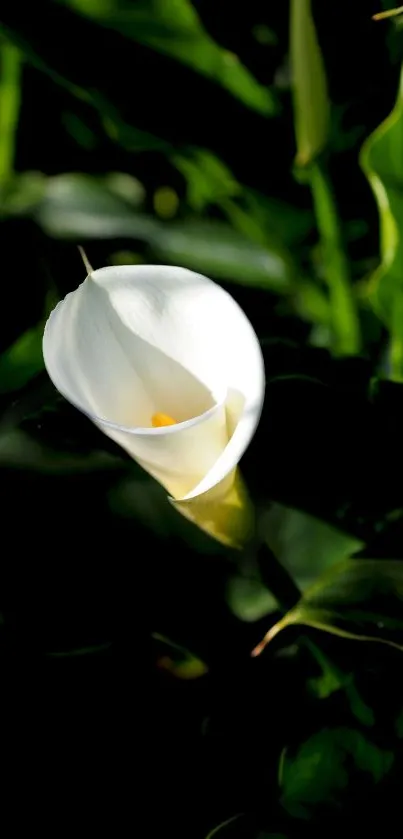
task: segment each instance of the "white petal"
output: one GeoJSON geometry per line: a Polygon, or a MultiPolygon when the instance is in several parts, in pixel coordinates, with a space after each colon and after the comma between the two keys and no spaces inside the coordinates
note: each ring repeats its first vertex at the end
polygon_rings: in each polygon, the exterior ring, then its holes
{"type": "Polygon", "coordinates": [[[166,488],[173,498],[181,499],[196,486],[219,458],[228,441],[226,421],[225,405],[220,403],[195,420],[190,420],[175,426],[131,431],[114,428],[99,422],[99,427],[120,445],[166,488]]]}
{"type": "Polygon", "coordinates": [[[55,385],[71,402],[87,414],[162,483],[175,498],[190,499],[209,490],[231,474],[250,441],[259,419],[264,393],[264,374],[261,353],[255,333],[241,309],[225,291],[205,277],[183,269],[163,266],[123,266],[96,271],[55,309],[48,322],[44,338],[44,361],[55,385]],[[150,428],[152,415],[157,411],[171,415],[180,424],[160,429],[150,428]]]}

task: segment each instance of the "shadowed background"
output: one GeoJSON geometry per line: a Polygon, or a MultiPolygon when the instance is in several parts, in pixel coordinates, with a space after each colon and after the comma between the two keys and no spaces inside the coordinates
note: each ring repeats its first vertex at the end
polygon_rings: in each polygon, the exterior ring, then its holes
{"type": "MultiPolygon", "coordinates": [[[[215,826],[239,813],[247,813],[227,839],[336,835],[355,818],[367,833],[377,817],[398,812],[396,785],[401,773],[399,652],[326,638],[320,643],[344,673],[355,674],[363,707],[351,705],[351,693],[310,684],[319,678],[317,664],[291,628],[285,648],[282,641],[254,662],[249,654],[279,613],[267,588],[266,559],[239,557],[212,542],[169,508],[163,491],[56,393],[43,370],[41,343],[44,320],[56,301],[83,280],[85,273],[76,246],[83,245],[92,265],[154,263],[179,264],[217,279],[241,303],[262,341],[268,382],[264,415],[241,468],[259,508],[269,509],[269,544],[304,585],[354,548],[366,557],[402,559],[401,435],[403,408],[400,384],[372,379],[386,368],[387,333],[368,305],[361,306],[362,349],[355,357],[335,355],[312,195],[296,170],[289,54],[289,4],[253,0],[236,8],[232,2],[140,0],[3,0],[0,12],[0,238],[3,263],[0,344],[0,463],[2,486],[1,645],[9,777],[15,795],[45,832],[58,833],[70,819],[82,829],[204,839],[215,826]],[[279,759],[286,744],[292,752],[319,732],[322,741],[312,747],[319,770],[311,771],[310,751],[280,797],[279,759]],[[360,734],[345,736],[353,715],[360,734]]],[[[362,143],[393,108],[399,80],[402,35],[396,26],[370,20],[380,5],[370,1],[312,3],[327,73],[332,112],[327,164],[356,296],[380,260],[376,203],[357,160],[362,143]]]]}

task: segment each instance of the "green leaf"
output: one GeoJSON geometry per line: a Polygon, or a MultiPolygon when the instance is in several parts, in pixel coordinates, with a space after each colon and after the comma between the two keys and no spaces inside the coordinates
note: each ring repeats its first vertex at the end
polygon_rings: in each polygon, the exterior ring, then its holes
{"type": "Polygon", "coordinates": [[[355,640],[377,642],[403,650],[403,561],[388,560],[352,559],[343,562],[335,566],[306,591],[297,605],[269,630],[264,639],[254,651],[255,655],[259,654],[267,643],[286,627],[294,625],[304,625],[342,637],[355,640]]]}
{"type": "Polygon", "coordinates": [[[172,161],[185,178],[187,183],[187,199],[190,206],[197,212],[201,212],[211,204],[219,204],[222,200],[236,196],[241,192],[241,188],[233,174],[230,170],[217,156],[206,150],[200,149],[189,149],[186,154],[182,153],[173,156],[172,161]]]}
{"type": "Polygon", "coordinates": [[[143,198],[143,188],[135,179],[122,173],[113,173],[102,179],[80,174],[70,173],[49,178],[46,185],[43,198],[34,212],[34,218],[49,235],[66,238],[110,238],[129,237],[147,239],[155,232],[153,220],[139,214],[137,208],[143,198]]]}
{"type": "Polygon", "coordinates": [[[162,226],[153,244],[156,255],[162,261],[168,261],[217,278],[246,285],[268,289],[280,294],[289,294],[293,289],[293,264],[285,251],[280,247],[265,248],[249,240],[246,236],[242,236],[225,223],[217,222],[192,221],[162,226]]]}
{"type": "MultiPolygon", "coordinates": [[[[321,162],[317,158],[324,149],[328,141],[330,111],[325,70],[311,10],[311,0],[291,0],[290,35],[290,47],[293,78],[294,115],[297,150],[296,163],[300,166],[312,165],[309,170],[309,178],[321,240],[321,251],[324,269],[323,274],[329,290],[330,306],[330,322],[325,325],[332,328],[332,333],[322,331],[326,345],[330,341],[335,352],[341,355],[359,354],[360,348],[360,326],[352,292],[348,260],[344,250],[342,233],[332,189],[321,162]]],[[[309,294],[300,308],[309,312],[309,294]]],[[[316,312],[318,301],[312,300],[316,312]]]]}
{"type": "MultiPolygon", "coordinates": [[[[363,545],[359,540],[332,527],[325,522],[301,511],[274,502],[268,511],[262,514],[259,529],[263,537],[276,558],[286,570],[301,591],[305,591],[316,579],[322,573],[337,563],[361,549],[363,545]]],[[[248,622],[255,621],[278,610],[279,606],[275,598],[262,581],[258,570],[247,567],[229,579],[227,587],[227,599],[229,607],[237,617],[248,622]]],[[[267,571],[267,583],[270,584],[270,567],[267,571]]],[[[270,554],[267,562],[270,566],[270,554]]]]}
{"type": "Polygon", "coordinates": [[[290,48],[293,78],[294,118],[297,148],[297,165],[305,166],[314,160],[327,144],[329,123],[329,104],[325,69],[312,15],[310,0],[292,0],[291,5],[290,30],[290,48]]]}
{"type": "Polygon", "coordinates": [[[303,209],[250,189],[244,189],[243,194],[247,211],[256,221],[263,230],[270,231],[271,235],[284,245],[294,247],[302,243],[313,229],[314,225],[314,216],[304,207],[303,209]]]}
{"type": "Polygon", "coordinates": [[[295,581],[303,592],[314,582],[319,575],[325,572],[337,563],[362,549],[363,545],[358,539],[331,526],[327,523],[301,511],[274,502],[262,518],[261,526],[264,537],[271,550],[295,581]]]}
{"type": "Polygon", "coordinates": [[[130,0],[58,0],[85,16],[110,29],[114,29],[126,37],[183,63],[219,84],[249,107],[265,115],[273,115],[277,110],[277,104],[273,94],[267,87],[258,83],[252,75],[241,63],[237,56],[216,44],[204,28],[190,0],[136,0],[136,4],[130,0]]]}
{"type": "Polygon", "coordinates": [[[215,155],[205,149],[189,148],[184,152],[172,155],[172,161],[185,178],[187,183],[187,201],[196,212],[202,212],[210,205],[219,205],[235,228],[252,240],[264,245],[272,245],[273,240],[286,247],[303,241],[313,226],[313,216],[306,211],[246,188],[237,181],[232,171],[215,155]]]}
{"type": "Polygon", "coordinates": [[[278,610],[278,604],[274,596],[257,576],[249,575],[240,573],[229,578],[226,591],[226,596],[229,607],[233,613],[241,620],[248,622],[253,622],[259,620],[263,617],[278,610]]]}
{"type": "Polygon", "coordinates": [[[355,299],[353,294],[348,257],[345,251],[341,225],[331,184],[321,160],[311,165],[309,177],[318,229],[320,234],[320,247],[323,264],[323,277],[329,289],[331,324],[333,331],[333,349],[340,355],[355,355],[359,353],[361,344],[360,327],[355,299]]]}
{"type": "Polygon", "coordinates": [[[393,377],[403,381],[403,276],[401,268],[403,261],[403,243],[401,232],[403,225],[403,69],[396,103],[391,113],[366,141],[362,147],[360,161],[363,169],[369,181],[377,201],[380,219],[381,249],[381,264],[372,276],[369,289],[370,299],[377,313],[391,332],[391,364],[393,377]]]}
{"type": "Polygon", "coordinates": [[[370,741],[359,731],[347,728],[323,729],[315,734],[302,744],[293,758],[286,756],[282,758],[281,771],[282,804],[292,816],[308,819],[316,807],[323,804],[334,805],[340,802],[340,793],[350,784],[351,775],[348,770],[348,764],[352,763],[356,772],[370,775],[373,783],[378,783],[389,771],[393,762],[393,753],[381,749],[370,741]]]}
{"type": "MultiPolygon", "coordinates": [[[[143,192],[139,182],[124,173],[110,173],[102,179],[72,172],[49,178],[40,184],[40,192],[35,192],[36,200],[31,204],[20,203],[20,211],[31,215],[47,234],[60,238],[71,238],[76,240],[104,238],[131,238],[142,242],[149,246],[153,259],[181,265],[219,279],[267,289],[280,294],[290,294],[294,288],[294,270],[292,261],[287,251],[280,246],[263,247],[242,236],[224,222],[163,222],[138,211],[143,192]]],[[[18,187],[15,187],[14,200],[17,204],[18,187]]]]}
{"type": "Polygon", "coordinates": [[[375,716],[373,710],[363,699],[357,687],[353,673],[344,671],[334,664],[322,650],[320,646],[309,638],[305,638],[305,644],[309,649],[323,671],[320,676],[311,678],[308,683],[309,690],[319,699],[326,699],[337,691],[343,689],[352,713],[361,724],[367,726],[373,726],[375,722],[375,716]]]}
{"type": "Polygon", "coordinates": [[[43,198],[47,182],[46,176],[41,173],[28,171],[15,176],[8,182],[6,187],[1,190],[0,197],[0,211],[3,216],[11,216],[28,215],[34,212],[43,198]]]}
{"type": "Polygon", "coordinates": [[[0,162],[0,183],[5,182],[12,176],[16,141],[16,134],[20,104],[21,88],[21,54],[13,45],[2,41],[0,45],[0,162]]]}
{"type": "Polygon", "coordinates": [[[24,386],[32,377],[36,375],[42,370],[44,366],[42,350],[42,341],[44,325],[41,321],[41,323],[21,335],[12,346],[7,349],[0,357],[0,394],[10,392],[18,389],[24,386]]]}
{"type": "Polygon", "coordinates": [[[81,103],[87,104],[96,111],[104,130],[115,142],[129,151],[138,152],[146,150],[158,151],[168,154],[172,152],[172,147],[168,142],[150,133],[127,123],[123,118],[119,110],[103,92],[92,85],[86,86],[86,78],[81,76],[78,82],[75,78],[76,66],[70,65],[66,75],[64,62],[61,61],[62,73],[59,69],[58,53],[55,57],[54,46],[54,39],[46,42],[46,55],[45,57],[42,33],[38,44],[38,33],[34,32],[31,43],[31,32],[27,34],[24,26],[9,26],[1,20],[0,25],[0,33],[18,47],[29,62],[52,79],[54,83],[62,87],[81,103]]]}
{"type": "Polygon", "coordinates": [[[61,450],[60,443],[57,449],[36,440],[23,430],[16,428],[0,434],[0,467],[18,469],[22,469],[26,472],[31,472],[49,475],[60,475],[85,474],[97,472],[117,471],[122,469],[122,462],[120,458],[100,449],[89,453],[65,451],[61,450]]]}
{"type": "Polygon", "coordinates": [[[399,15],[403,14],[403,6],[401,6],[396,8],[377,13],[373,16],[373,20],[381,20],[393,17],[397,15],[399,15]]]}

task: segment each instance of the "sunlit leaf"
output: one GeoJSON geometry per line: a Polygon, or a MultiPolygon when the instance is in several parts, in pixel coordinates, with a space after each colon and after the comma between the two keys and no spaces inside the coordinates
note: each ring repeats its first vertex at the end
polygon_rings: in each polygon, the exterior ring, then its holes
{"type": "Polygon", "coordinates": [[[181,265],[219,279],[268,289],[279,294],[290,294],[294,289],[294,265],[286,250],[280,246],[262,247],[233,230],[227,223],[216,221],[163,222],[138,211],[137,206],[142,197],[142,189],[136,180],[123,173],[113,173],[101,178],[71,173],[48,178],[45,184],[41,183],[41,192],[35,203],[26,210],[48,234],[60,238],[71,238],[77,241],[94,238],[131,238],[144,243],[150,248],[153,259],[181,265]]]}
{"type": "Polygon", "coordinates": [[[252,75],[241,63],[237,56],[217,45],[204,28],[192,3],[188,0],[136,0],[136,4],[128,0],[90,0],[58,0],[81,14],[89,17],[109,29],[114,29],[130,39],[180,61],[213,80],[228,90],[246,105],[266,115],[272,115],[276,110],[276,101],[271,91],[256,81],[252,75]]]}
{"type": "Polygon", "coordinates": [[[39,224],[50,234],[54,236],[79,238],[148,237],[152,228],[152,222],[136,213],[136,209],[143,196],[142,187],[136,180],[127,175],[118,173],[99,179],[80,174],[68,174],[56,176],[48,179],[42,200],[34,213],[39,224]]]}
{"type": "Polygon", "coordinates": [[[307,626],[345,638],[363,641],[379,642],[403,650],[403,562],[398,560],[385,560],[351,559],[336,565],[329,572],[318,579],[315,584],[308,589],[295,607],[270,629],[263,640],[254,651],[255,656],[280,632],[287,627],[294,625],[307,626]]]}
{"type": "Polygon", "coordinates": [[[398,379],[403,379],[403,276],[402,272],[403,256],[403,241],[401,232],[403,227],[403,71],[396,103],[391,113],[364,143],[361,153],[361,164],[369,180],[377,201],[380,219],[381,249],[381,264],[372,277],[370,288],[370,298],[377,312],[389,329],[392,337],[391,358],[392,375],[398,379]]]}
{"type": "Polygon", "coordinates": [[[369,775],[375,785],[389,772],[393,762],[393,753],[379,748],[357,730],[348,728],[323,729],[301,745],[294,757],[285,756],[282,760],[280,781],[282,790],[282,804],[293,816],[306,819],[312,815],[312,811],[319,805],[327,804],[334,805],[339,804],[342,791],[346,789],[351,780],[347,762],[353,762],[356,772],[369,775]]]}
{"type": "Polygon", "coordinates": [[[168,261],[217,278],[257,287],[266,288],[278,293],[290,293],[293,288],[293,264],[281,247],[265,248],[240,235],[228,225],[218,222],[195,222],[162,226],[154,243],[155,251],[161,261],[168,261]]]}
{"type": "Polygon", "coordinates": [[[290,48],[293,79],[294,115],[297,149],[297,163],[302,166],[309,164],[323,149],[327,142],[329,123],[329,105],[325,70],[311,10],[311,0],[292,0],[291,5],[290,32],[290,48]]]}

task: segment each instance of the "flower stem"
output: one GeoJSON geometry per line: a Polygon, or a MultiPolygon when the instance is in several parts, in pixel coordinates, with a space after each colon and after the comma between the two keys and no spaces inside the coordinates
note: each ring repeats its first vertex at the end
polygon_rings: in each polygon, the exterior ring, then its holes
{"type": "Polygon", "coordinates": [[[335,340],[335,351],[341,355],[355,355],[359,353],[361,343],[359,322],[356,307],[353,296],[348,261],[344,248],[340,222],[331,185],[322,161],[317,161],[310,167],[310,183],[313,199],[317,223],[320,235],[325,267],[325,280],[329,289],[331,308],[331,316],[335,340]]]}
{"type": "Polygon", "coordinates": [[[15,46],[3,40],[0,44],[0,63],[1,69],[0,92],[0,183],[6,182],[13,173],[16,134],[21,94],[20,82],[21,72],[21,54],[15,46]]]}

